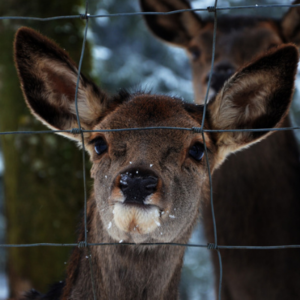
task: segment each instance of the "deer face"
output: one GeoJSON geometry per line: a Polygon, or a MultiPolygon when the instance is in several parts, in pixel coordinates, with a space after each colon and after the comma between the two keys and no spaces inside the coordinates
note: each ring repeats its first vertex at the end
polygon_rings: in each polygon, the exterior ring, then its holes
{"type": "MultiPolygon", "coordinates": [[[[295,43],[299,46],[299,16],[300,10],[297,6],[289,10],[284,16],[281,21],[247,16],[218,16],[215,51],[215,61],[212,76],[209,95],[212,99],[221,89],[225,81],[229,79],[232,75],[244,65],[254,59],[257,55],[265,52],[270,49],[288,41],[295,43]]],[[[181,47],[185,49],[190,60],[193,77],[193,82],[195,97],[195,102],[201,104],[203,102],[211,69],[213,36],[214,24],[213,19],[203,20],[194,12],[186,12],[176,14],[160,16],[148,15],[144,16],[150,30],[159,38],[175,46],[181,47]]],[[[189,2],[182,0],[140,0],[142,10],[148,12],[159,11],[164,12],[190,8],[189,2]]]]}
{"type": "MultiPolygon", "coordinates": [[[[102,220],[111,235],[117,240],[122,240],[138,242],[163,241],[172,241],[190,227],[197,215],[200,203],[201,188],[206,177],[206,171],[202,135],[186,131],[159,129],[140,131],[112,132],[103,134],[96,133],[92,134],[89,144],[93,164],[92,175],[95,180],[95,193],[102,220]],[[99,155],[97,151],[97,144],[105,142],[107,149],[99,155]]],[[[120,107],[97,124],[94,129],[145,127],[158,126],[177,126],[189,128],[200,125],[185,109],[180,100],[148,95],[135,95],[129,102],[123,103],[120,107]]],[[[210,151],[214,151],[213,144],[210,151]]],[[[199,117],[202,113],[200,108],[199,117]]],[[[210,137],[206,136],[208,142],[210,137]]]]}
{"type": "MultiPolygon", "coordinates": [[[[258,55],[266,51],[283,43],[283,41],[277,30],[274,22],[259,22],[254,19],[246,18],[223,18],[219,20],[216,38],[215,55],[215,61],[212,76],[210,90],[210,98],[220,91],[225,81],[229,79],[240,67],[251,61],[258,55]]],[[[200,29],[198,34],[190,40],[186,48],[188,57],[189,57],[192,69],[194,92],[198,103],[204,99],[211,69],[212,50],[213,38],[213,23],[209,22],[204,27],[200,29]]]]}
{"type": "MultiPolygon", "coordinates": [[[[139,243],[146,242],[166,242],[187,241],[198,214],[201,203],[201,195],[208,183],[206,165],[208,159],[212,171],[223,162],[227,155],[250,145],[267,136],[271,132],[205,132],[204,136],[208,151],[207,158],[204,154],[204,143],[202,134],[184,130],[160,129],[144,130],[139,131],[107,132],[84,132],[84,141],[93,163],[91,174],[94,179],[94,196],[97,204],[97,208],[104,230],[113,240],[139,243]]],[[[280,47],[246,66],[228,80],[220,92],[208,106],[203,129],[243,129],[270,128],[278,126],[289,108],[298,58],[298,51],[293,45],[280,47]]],[[[22,28],[17,32],[15,44],[15,59],[26,101],[33,114],[50,128],[68,130],[78,127],[76,117],[74,96],[78,72],[75,65],[65,52],[47,38],[28,28],[22,28]]],[[[178,99],[141,93],[133,94],[122,92],[118,96],[110,97],[81,74],[79,82],[78,104],[81,127],[89,130],[141,128],[157,126],[190,128],[202,126],[203,106],[199,105],[187,104],[178,99]]],[[[62,135],[81,142],[81,137],[65,131],[62,135]]]]}

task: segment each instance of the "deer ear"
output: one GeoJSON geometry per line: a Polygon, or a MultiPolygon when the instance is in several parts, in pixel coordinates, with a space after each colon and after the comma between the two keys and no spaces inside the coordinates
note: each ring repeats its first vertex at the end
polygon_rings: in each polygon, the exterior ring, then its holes
{"type": "MultiPolygon", "coordinates": [[[[283,34],[289,42],[293,42],[294,43],[299,47],[300,47],[300,7],[293,7],[288,10],[288,11],[284,16],[281,22],[281,26],[283,34]]],[[[291,4],[300,4],[300,0],[296,0],[291,4]]]]}
{"type": "MultiPolygon", "coordinates": [[[[298,49],[294,46],[289,44],[281,46],[275,50],[269,52],[233,75],[225,84],[223,88],[214,101],[208,105],[209,116],[212,128],[217,130],[273,128],[278,127],[288,111],[290,105],[294,87],[294,81],[297,69],[298,57],[298,49]]],[[[268,135],[270,131],[258,132],[230,132],[216,133],[215,139],[221,153],[220,157],[221,161],[230,153],[260,140],[268,135]]]]}
{"type": "MultiPolygon", "coordinates": [[[[21,83],[22,90],[27,103],[32,113],[46,125],[52,129],[67,130],[74,128],[78,128],[75,104],[75,92],[78,73],[77,67],[65,51],[60,48],[52,41],[31,29],[23,27],[16,34],[14,47],[15,51],[15,61],[21,83]]],[[[81,125],[84,129],[91,129],[99,117],[105,110],[108,102],[106,95],[99,90],[96,86],[82,75],[80,75],[78,94],[78,106],[81,125]]],[[[80,136],[67,133],[60,133],[72,139],[82,138],[80,136]]]]}
{"type": "MultiPolygon", "coordinates": [[[[201,19],[193,12],[184,12],[168,15],[144,15],[145,20],[149,28],[152,32],[156,36],[164,41],[176,45],[174,46],[186,47],[191,38],[197,35],[199,31],[203,26],[201,19]]],[[[175,10],[187,9],[191,8],[190,4],[185,0],[140,0],[140,4],[142,11],[147,12],[167,12],[175,10]]]]}

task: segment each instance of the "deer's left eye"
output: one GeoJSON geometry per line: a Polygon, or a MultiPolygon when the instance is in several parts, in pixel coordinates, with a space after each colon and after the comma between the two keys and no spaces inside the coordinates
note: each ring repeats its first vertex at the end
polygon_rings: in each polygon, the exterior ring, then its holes
{"type": "Polygon", "coordinates": [[[189,150],[189,152],[188,152],[191,157],[197,161],[201,161],[202,157],[203,159],[204,153],[204,145],[202,143],[198,142],[194,144],[189,150]]]}
{"type": "Polygon", "coordinates": [[[107,151],[108,146],[107,145],[104,139],[100,138],[96,140],[94,146],[95,152],[99,155],[103,154],[106,150],[107,151]]]}
{"type": "Polygon", "coordinates": [[[195,47],[190,47],[189,50],[190,53],[193,61],[196,61],[201,55],[201,50],[199,48],[195,47]]]}

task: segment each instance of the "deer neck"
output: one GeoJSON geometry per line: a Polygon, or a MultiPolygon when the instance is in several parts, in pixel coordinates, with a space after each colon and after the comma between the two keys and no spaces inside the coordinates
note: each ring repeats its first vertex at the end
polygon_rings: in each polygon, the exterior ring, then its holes
{"type": "MultiPolygon", "coordinates": [[[[165,245],[153,246],[137,246],[119,245],[111,246],[89,246],[89,248],[75,248],[68,265],[66,284],[63,293],[63,300],[72,299],[93,299],[93,289],[91,275],[94,279],[94,290],[97,299],[161,299],[178,299],[178,289],[185,248],[181,246],[169,246],[165,245]],[[90,261],[92,264],[92,272],[90,266],[90,261]]],[[[97,210],[93,196],[89,201],[88,206],[88,243],[115,243],[104,228],[97,210]]],[[[176,241],[178,243],[187,243],[190,231],[182,238],[176,241]]],[[[84,240],[84,228],[80,235],[80,240],[84,240]]]]}

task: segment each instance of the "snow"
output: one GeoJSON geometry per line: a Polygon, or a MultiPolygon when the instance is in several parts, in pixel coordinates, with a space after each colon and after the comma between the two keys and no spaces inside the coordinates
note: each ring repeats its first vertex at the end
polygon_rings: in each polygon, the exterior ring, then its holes
{"type": "Polygon", "coordinates": [[[2,152],[0,152],[0,176],[3,174],[4,170],[4,163],[3,159],[2,152]]]}

